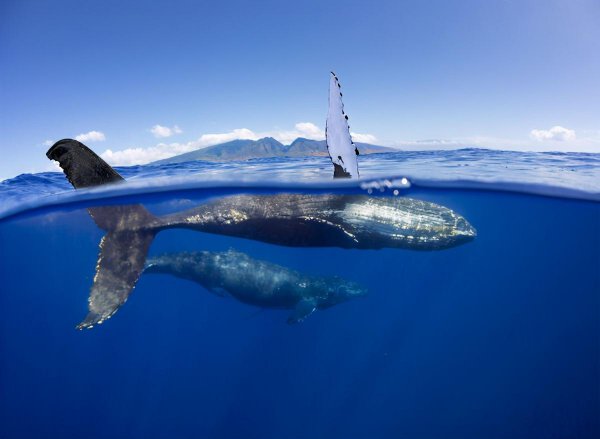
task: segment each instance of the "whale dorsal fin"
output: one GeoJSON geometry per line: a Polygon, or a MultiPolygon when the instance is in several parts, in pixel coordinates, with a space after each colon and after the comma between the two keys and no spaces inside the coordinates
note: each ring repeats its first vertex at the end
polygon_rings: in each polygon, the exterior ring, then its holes
{"type": "Polygon", "coordinates": [[[317,303],[315,299],[310,298],[306,298],[299,301],[296,305],[290,316],[288,318],[287,323],[292,324],[301,322],[315,311],[317,307],[317,303]]]}
{"type": "Polygon", "coordinates": [[[329,155],[332,161],[334,168],[334,178],[344,177],[348,178],[352,177],[355,178],[359,177],[357,156],[358,150],[352,140],[348,124],[348,118],[344,111],[342,99],[341,87],[338,79],[335,73],[331,72],[329,88],[329,107],[326,124],[326,141],[329,155]]]}

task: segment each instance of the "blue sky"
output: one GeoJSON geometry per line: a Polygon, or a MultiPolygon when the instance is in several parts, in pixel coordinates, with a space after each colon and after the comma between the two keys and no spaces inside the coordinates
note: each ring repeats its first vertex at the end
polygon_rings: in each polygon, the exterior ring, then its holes
{"type": "Polygon", "coordinates": [[[3,0],[0,4],[0,150],[0,178],[51,168],[44,155],[47,142],[76,136],[113,163],[142,162],[233,138],[272,135],[284,141],[299,135],[318,138],[322,134],[327,108],[328,71],[335,70],[342,83],[346,110],[357,139],[409,149],[472,146],[533,150],[600,151],[600,2],[596,0],[494,1],[284,1],[224,1],[115,2],[3,0]]]}

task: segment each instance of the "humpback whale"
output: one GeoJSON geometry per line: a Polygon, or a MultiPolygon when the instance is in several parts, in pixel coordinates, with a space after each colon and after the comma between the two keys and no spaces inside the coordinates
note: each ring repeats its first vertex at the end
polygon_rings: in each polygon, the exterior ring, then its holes
{"type": "Polygon", "coordinates": [[[144,272],[168,274],[196,282],[219,296],[230,296],[244,303],[265,308],[291,309],[292,311],[287,321],[291,324],[300,322],[317,309],[322,310],[353,298],[367,294],[367,290],[358,284],[336,277],[309,276],[287,268],[268,262],[254,259],[241,252],[230,250],[226,252],[210,252],[206,251],[186,253],[167,254],[156,257],[149,258],[144,272]]]}
{"type": "MultiPolygon", "coordinates": [[[[476,231],[466,219],[450,209],[434,203],[405,197],[374,197],[366,195],[304,194],[283,193],[271,195],[236,195],[220,197],[188,210],[159,217],[153,215],[141,205],[94,207],[89,209],[91,216],[99,227],[111,233],[140,232],[152,235],[169,228],[186,228],[200,231],[256,240],[279,245],[303,247],[319,247],[328,246],[359,249],[402,248],[425,250],[443,249],[471,241],[476,235],[476,231]]],[[[81,188],[123,181],[118,173],[86,146],[76,140],[66,139],[55,143],[47,152],[48,158],[57,161],[74,187],[81,188]]]]}
{"type": "MultiPolygon", "coordinates": [[[[402,248],[421,250],[435,250],[448,248],[470,241],[476,236],[476,232],[466,219],[448,208],[429,202],[403,197],[372,197],[365,195],[340,195],[330,194],[316,195],[283,193],[272,195],[236,195],[217,198],[192,209],[160,217],[153,215],[142,204],[91,207],[87,209],[96,225],[107,232],[101,240],[96,273],[89,297],[89,314],[78,328],[90,327],[107,319],[125,302],[143,271],[147,253],[156,234],[169,228],[182,228],[261,241],[277,245],[303,247],[321,247],[326,246],[361,249],[402,248]]],[[[118,173],[86,146],[76,140],[65,139],[55,143],[47,152],[47,158],[58,161],[68,180],[76,189],[124,181],[118,173]]]]}

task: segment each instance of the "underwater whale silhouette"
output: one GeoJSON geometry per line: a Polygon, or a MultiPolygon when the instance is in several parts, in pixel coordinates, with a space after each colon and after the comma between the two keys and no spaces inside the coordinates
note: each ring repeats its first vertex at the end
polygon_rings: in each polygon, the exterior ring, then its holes
{"type": "MultiPolygon", "coordinates": [[[[261,241],[278,245],[304,247],[319,247],[328,246],[359,249],[402,248],[422,250],[444,249],[470,241],[476,236],[476,231],[465,218],[445,207],[429,202],[401,197],[372,197],[365,195],[334,195],[276,194],[272,195],[237,195],[218,198],[192,209],[160,217],[153,215],[140,204],[91,207],[87,210],[97,225],[108,233],[101,240],[96,275],[90,292],[89,314],[79,327],[90,327],[109,318],[127,299],[144,268],[147,253],[156,234],[168,228],[183,228],[261,241]]],[[[76,140],[65,139],[55,143],[47,152],[47,157],[58,162],[68,179],[76,189],[124,181],[118,173],[86,146],[76,140]]]]}
{"type": "Polygon", "coordinates": [[[226,252],[188,252],[169,254],[149,258],[144,273],[168,274],[196,282],[219,296],[230,296],[244,303],[265,308],[292,309],[287,323],[299,323],[317,309],[325,309],[348,300],[367,294],[367,290],[358,284],[336,277],[309,276],[290,269],[268,262],[254,259],[241,252],[230,250],[226,252]]]}

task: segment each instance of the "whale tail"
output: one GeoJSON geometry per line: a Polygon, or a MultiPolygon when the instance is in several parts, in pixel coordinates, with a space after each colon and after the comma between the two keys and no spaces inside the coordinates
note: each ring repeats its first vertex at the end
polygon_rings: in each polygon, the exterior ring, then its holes
{"type": "MultiPolygon", "coordinates": [[[[72,139],[64,139],[57,142],[47,151],[46,156],[50,159],[58,162],[68,180],[75,189],[86,188],[114,183],[123,182],[124,178],[100,157],[82,143],[72,139]]],[[[91,207],[88,211],[98,227],[106,231],[114,230],[125,223],[121,220],[126,219],[130,229],[136,226],[142,227],[157,219],[141,205],[134,205],[91,207]]]]}
{"type": "Polygon", "coordinates": [[[144,269],[147,253],[156,234],[150,230],[142,230],[140,231],[129,231],[109,232],[101,239],[99,255],[93,284],[91,288],[88,303],[89,312],[85,319],[78,325],[77,329],[91,328],[95,325],[101,323],[112,316],[127,300],[144,269]]]}
{"type": "MultiPolygon", "coordinates": [[[[108,233],[101,239],[96,272],[88,301],[89,315],[76,327],[79,329],[90,328],[108,319],[124,304],[144,269],[147,254],[157,231],[151,227],[157,218],[139,204],[91,207],[87,210],[96,224],[108,233]]],[[[114,169],[87,147],[78,141],[70,139],[63,139],[52,146],[46,154],[49,159],[58,161],[68,180],[77,189],[119,182],[125,180],[114,169]]]]}
{"type": "Polygon", "coordinates": [[[47,151],[46,156],[51,160],[57,161],[64,172],[69,181],[76,189],[95,186],[122,181],[125,179],[120,175],[108,164],[85,145],[76,140],[70,139],[64,139],[57,142],[47,151]]]}

